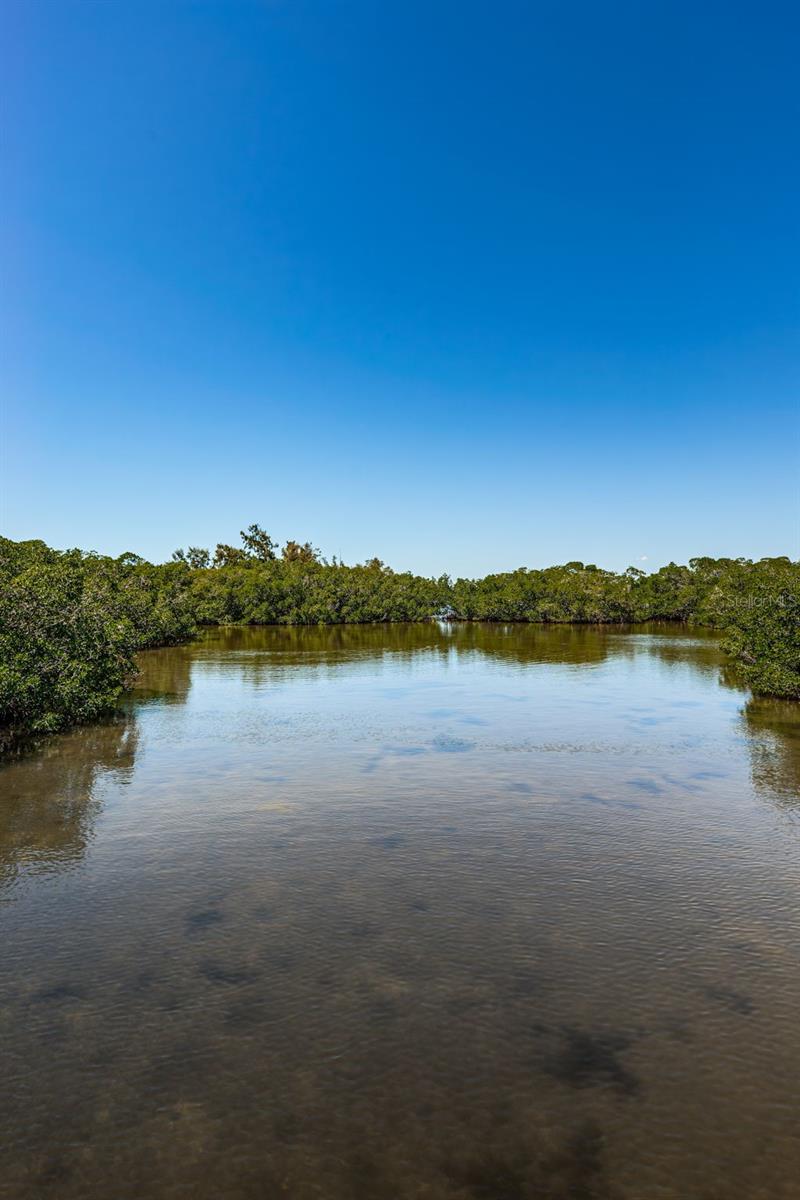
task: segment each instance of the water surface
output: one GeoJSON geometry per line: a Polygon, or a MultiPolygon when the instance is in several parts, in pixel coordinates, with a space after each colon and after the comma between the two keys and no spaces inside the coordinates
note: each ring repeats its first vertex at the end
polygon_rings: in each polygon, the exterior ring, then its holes
{"type": "Polygon", "coordinates": [[[120,719],[65,735],[0,770],[0,1196],[28,1198],[272,1200],[797,1200],[800,1190],[800,721],[796,706],[752,701],[722,678],[716,640],[692,630],[428,625],[407,627],[214,631],[195,645],[142,655],[143,674],[120,719]]]}

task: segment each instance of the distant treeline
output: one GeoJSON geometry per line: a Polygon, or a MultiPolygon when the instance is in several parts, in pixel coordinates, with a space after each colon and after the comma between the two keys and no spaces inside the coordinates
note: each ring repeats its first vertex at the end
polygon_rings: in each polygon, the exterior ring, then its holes
{"type": "Polygon", "coordinates": [[[377,558],[356,566],[324,560],[311,544],[289,541],[281,548],[256,524],[241,533],[241,546],[219,544],[213,552],[197,547],[176,551],[171,563],[152,565],[131,552],[112,558],[76,550],[56,551],[39,541],[14,542],[0,537],[0,730],[46,732],[91,719],[113,706],[135,669],[135,654],[140,649],[186,641],[203,625],[240,624],[298,625],[424,621],[435,618],[474,621],[589,623],[636,623],[652,620],[677,620],[722,629],[725,647],[754,693],[800,699],[800,564],[784,557],[758,560],[695,558],[686,566],[671,564],[650,575],[632,567],[620,574],[577,561],[540,570],[520,569],[475,580],[422,577],[394,571],[377,558]]]}

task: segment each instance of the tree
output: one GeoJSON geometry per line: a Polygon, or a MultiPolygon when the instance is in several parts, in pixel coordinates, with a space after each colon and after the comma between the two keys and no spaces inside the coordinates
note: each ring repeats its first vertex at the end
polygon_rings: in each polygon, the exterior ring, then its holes
{"type": "Polygon", "coordinates": [[[720,600],[720,616],[726,631],[723,647],[738,663],[740,672],[755,694],[800,699],[800,565],[774,560],[774,567],[765,559],[751,571],[744,588],[720,600]]]}
{"type": "Polygon", "coordinates": [[[71,723],[93,719],[115,702],[126,682],[134,674],[135,628],[121,609],[118,592],[119,577],[113,566],[86,567],[86,563],[66,555],[57,562],[34,564],[6,583],[0,592],[0,725],[19,731],[50,732],[71,723]]]}
{"type": "MultiPolygon", "coordinates": [[[[187,564],[192,570],[209,568],[211,561],[210,552],[204,548],[190,546],[186,552],[181,547],[173,552],[172,559],[173,561],[187,564]]],[[[224,547],[225,550],[232,550],[236,553],[243,553],[231,547],[224,547]]]]}
{"type": "Polygon", "coordinates": [[[273,561],[276,557],[276,542],[256,523],[250,525],[246,531],[239,531],[246,553],[262,561],[273,561]]]}
{"type": "Polygon", "coordinates": [[[245,564],[248,560],[249,556],[246,550],[226,544],[218,543],[216,547],[213,562],[214,567],[221,568],[245,564]]]}
{"type": "Polygon", "coordinates": [[[189,565],[192,569],[207,569],[210,565],[210,553],[208,549],[190,546],[187,552],[187,558],[189,565]]]}
{"type": "Polygon", "coordinates": [[[292,540],[288,540],[284,546],[282,552],[282,557],[285,562],[294,562],[309,563],[319,561],[319,550],[315,548],[308,542],[301,544],[292,540]]]}

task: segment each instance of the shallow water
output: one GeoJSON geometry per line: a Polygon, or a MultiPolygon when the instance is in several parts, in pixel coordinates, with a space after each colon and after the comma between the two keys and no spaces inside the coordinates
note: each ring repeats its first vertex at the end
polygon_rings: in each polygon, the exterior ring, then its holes
{"type": "Polygon", "coordinates": [[[800,1193],[800,706],[752,701],[722,680],[714,637],[664,626],[641,630],[484,626],[218,630],[193,646],[145,654],[141,678],[120,719],[57,738],[0,771],[0,1192],[3,1197],[407,1200],[790,1200],[800,1193]]]}

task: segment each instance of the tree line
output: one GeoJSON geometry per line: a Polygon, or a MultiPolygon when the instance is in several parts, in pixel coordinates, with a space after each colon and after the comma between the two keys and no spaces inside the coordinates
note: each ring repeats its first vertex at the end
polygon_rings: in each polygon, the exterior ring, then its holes
{"type": "Polygon", "coordinates": [[[685,566],[672,563],[649,575],[634,567],[620,573],[576,561],[543,569],[522,568],[477,579],[428,578],[393,570],[376,557],[357,566],[326,559],[308,542],[287,541],[282,548],[256,523],[241,532],[239,545],[218,544],[213,552],[199,547],[177,550],[170,563],[152,564],[130,552],[115,558],[75,550],[57,551],[38,541],[15,542],[0,537],[0,729],[8,736],[23,732],[49,732],[93,718],[112,707],[135,673],[137,651],[189,640],[201,626],[233,624],[325,625],[444,620],[565,623],[639,623],[652,620],[684,621],[722,630],[723,646],[753,693],[800,699],[800,564],[784,557],[762,559],[694,558],[685,566]]]}

